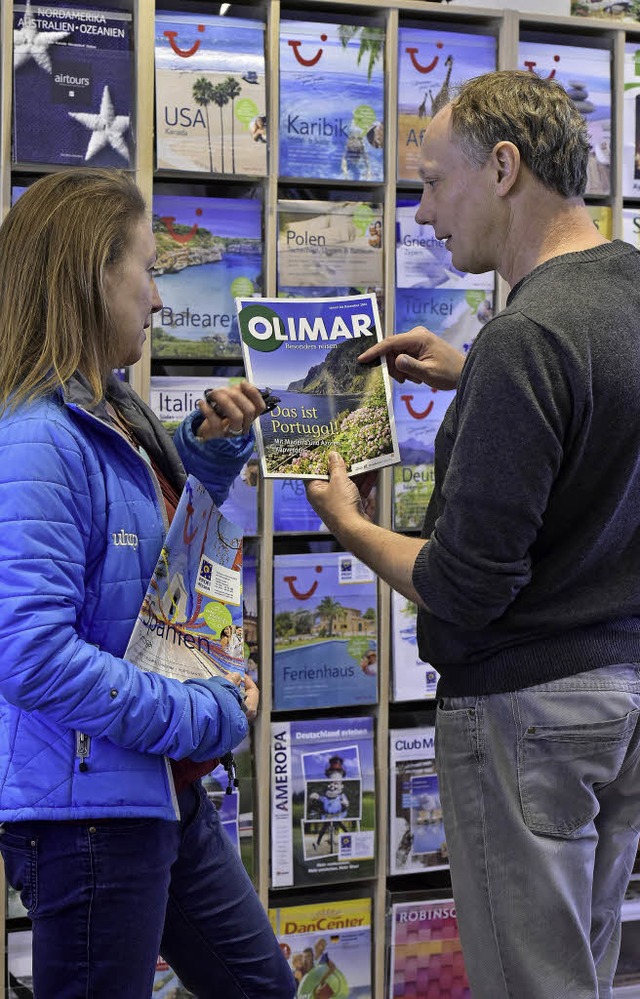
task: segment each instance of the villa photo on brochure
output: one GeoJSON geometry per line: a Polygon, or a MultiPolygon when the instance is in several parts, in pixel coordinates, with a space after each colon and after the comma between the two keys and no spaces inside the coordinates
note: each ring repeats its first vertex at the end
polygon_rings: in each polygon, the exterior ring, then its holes
{"type": "Polygon", "coordinates": [[[357,474],[396,463],[400,458],[393,414],[391,386],[385,359],[362,365],[357,357],[383,337],[374,293],[350,296],[306,299],[235,298],[247,378],[261,387],[268,387],[278,403],[256,421],[256,438],[263,476],[270,478],[328,478],[327,463],[328,453],[333,449],[342,455],[349,474],[357,474]]]}

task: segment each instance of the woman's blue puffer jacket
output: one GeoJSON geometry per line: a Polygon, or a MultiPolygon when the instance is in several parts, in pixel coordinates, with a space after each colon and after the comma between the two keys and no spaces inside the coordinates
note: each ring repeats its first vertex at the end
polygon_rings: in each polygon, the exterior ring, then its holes
{"type": "MultiPolygon", "coordinates": [[[[238,744],[246,733],[246,721],[233,686],[224,681],[214,688],[143,672],[122,657],[159,553],[166,527],[166,515],[157,480],[146,462],[110,425],[103,407],[90,408],[88,385],[77,375],[62,392],[2,415],[0,425],[0,821],[141,816],[176,819],[175,798],[167,758],[203,760],[219,756],[238,744]]],[[[135,428],[136,435],[170,481],[181,487],[186,470],[201,480],[218,504],[224,501],[231,483],[252,451],[252,436],[203,443],[193,435],[201,416],[196,412],[185,420],[172,442],[158,420],[128,386],[111,379],[108,389],[135,428]]]]}

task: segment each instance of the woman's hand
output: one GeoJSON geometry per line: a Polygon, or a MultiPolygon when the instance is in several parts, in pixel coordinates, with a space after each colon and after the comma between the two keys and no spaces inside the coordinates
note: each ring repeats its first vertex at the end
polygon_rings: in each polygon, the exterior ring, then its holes
{"type": "Polygon", "coordinates": [[[265,402],[258,388],[246,380],[235,385],[210,390],[206,395],[206,399],[199,400],[197,404],[204,419],[196,431],[198,437],[203,440],[216,439],[227,437],[240,437],[248,434],[253,422],[266,408],[265,402]]]}
{"type": "Polygon", "coordinates": [[[244,687],[244,708],[248,721],[253,722],[257,715],[260,695],[258,687],[251,677],[246,673],[243,677],[240,673],[234,672],[227,675],[227,679],[239,688],[244,687]]]}

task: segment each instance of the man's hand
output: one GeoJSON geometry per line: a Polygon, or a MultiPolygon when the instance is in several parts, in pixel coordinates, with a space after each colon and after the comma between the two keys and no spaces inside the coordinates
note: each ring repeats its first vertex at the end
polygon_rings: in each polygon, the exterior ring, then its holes
{"type": "MultiPolygon", "coordinates": [[[[338,535],[340,525],[351,517],[366,517],[364,510],[361,493],[354,481],[349,478],[344,460],[338,453],[331,451],[328,456],[328,466],[329,480],[313,480],[305,481],[307,498],[314,509],[331,533],[338,535]]],[[[372,482],[370,476],[363,477],[364,496],[371,487],[372,482]]]]}
{"type": "Polygon", "coordinates": [[[408,332],[394,335],[375,344],[359,355],[358,362],[368,363],[382,356],[386,356],[389,373],[396,380],[402,384],[406,380],[416,383],[424,383],[435,389],[450,390],[456,388],[465,358],[464,354],[424,327],[418,326],[408,332]]]}

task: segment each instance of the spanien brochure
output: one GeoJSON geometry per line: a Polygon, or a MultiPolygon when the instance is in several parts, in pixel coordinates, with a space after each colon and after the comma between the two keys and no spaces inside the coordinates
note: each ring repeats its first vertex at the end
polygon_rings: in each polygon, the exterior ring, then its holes
{"type": "Polygon", "coordinates": [[[189,475],[144,598],[124,656],[142,669],[181,680],[245,672],[242,606],[242,575],[243,539],[241,530],[221,514],[206,489],[198,479],[189,475]]]}
{"type": "Polygon", "coordinates": [[[235,298],[247,378],[255,384],[268,386],[279,401],[275,408],[263,414],[255,424],[257,448],[265,478],[328,478],[327,461],[330,450],[339,451],[352,475],[395,464],[400,458],[393,412],[390,380],[384,358],[370,364],[359,364],[358,356],[383,337],[374,293],[340,297],[293,299],[271,298],[235,298]]]}

